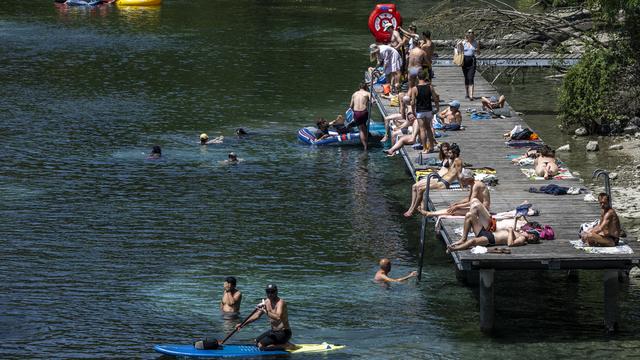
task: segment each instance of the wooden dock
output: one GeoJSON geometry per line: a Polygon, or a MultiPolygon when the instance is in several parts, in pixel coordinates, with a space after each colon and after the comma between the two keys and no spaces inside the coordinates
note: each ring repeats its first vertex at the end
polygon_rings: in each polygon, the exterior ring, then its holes
{"type": "MultiPolygon", "coordinates": [[[[460,145],[462,161],[476,167],[489,167],[496,169],[499,182],[491,191],[491,212],[510,211],[527,199],[540,212],[540,216],[532,216],[527,219],[553,226],[557,239],[510,249],[512,254],[472,254],[469,250],[456,252],[451,255],[459,271],[466,277],[479,282],[480,300],[480,326],[483,331],[492,330],[494,321],[494,305],[493,284],[495,271],[531,269],[551,270],[599,269],[604,270],[604,318],[607,329],[613,331],[618,325],[617,301],[619,276],[640,262],[640,244],[632,239],[623,239],[633,250],[633,254],[593,254],[575,248],[569,241],[578,239],[578,230],[581,224],[598,219],[600,211],[597,202],[584,202],[584,195],[566,195],[558,196],[527,192],[530,187],[539,187],[550,183],[570,187],[584,185],[579,178],[568,180],[532,180],[523,174],[520,166],[512,164],[510,156],[522,154],[527,148],[515,148],[507,146],[502,135],[518,124],[529,127],[511,108],[512,117],[483,120],[470,120],[470,114],[464,111],[469,108],[481,109],[480,100],[470,101],[464,98],[464,81],[461,69],[452,67],[435,68],[434,86],[443,104],[455,99],[460,101],[465,130],[449,132],[439,140],[460,145]]],[[[431,209],[441,209],[469,194],[467,189],[458,191],[450,190],[430,190],[429,205],[431,209]]],[[[436,157],[437,154],[422,155],[409,146],[400,151],[409,171],[415,177],[416,171],[422,167],[427,157],[436,157]]],[[[437,231],[448,246],[459,238],[454,230],[462,226],[462,219],[446,219],[441,219],[441,226],[437,231]]],[[[497,90],[478,74],[475,79],[475,96],[498,96],[497,90]]],[[[398,107],[392,107],[374,91],[378,107],[383,114],[397,113],[398,107]]],[[[407,183],[407,192],[411,191],[407,183]]]]}
{"type": "MultiPolygon", "coordinates": [[[[551,54],[485,54],[477,56],[477,64],[482,66],[503,67],[549,67],[553,66],[562,67],[568,67],[577,64],[581,57],[580,54],[559,55],[551,54]]],[[[460,67],[453,63],[453,55],[442,55],[432,60],[435,67],[460,67]]]]}

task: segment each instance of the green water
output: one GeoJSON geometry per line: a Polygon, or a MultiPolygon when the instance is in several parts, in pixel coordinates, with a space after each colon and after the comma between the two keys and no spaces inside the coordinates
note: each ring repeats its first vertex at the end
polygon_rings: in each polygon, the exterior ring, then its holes
{"type": "MultiPolygon", "coordinates": [[[[0,264],[0,358],[155,358],[152,343],[185,343],[205,335],[221,337],[234,325],[221,319],[216,309],[224,276],[235,275],[245,295],[243,315],[260,299],[266,282],[277,282],[282,297],[287,300],[296,343],[330,342],[347,344],[345,351],[305,358],[499,358],[636,357],[640,354],[637,286],[633,283],[621,293],[622,332],[614,338],[603,336],[601,273],[585,272],[575,284],[560,273],[497,273],[497,332],[490,337],[478,331],[477,294],[457,281],[453,263],[430,233],[423,282],[382,288],[371,281],[379,257],[391,257],[398,276],[416,268],[418,219],[404,220],[401,215],[409,199],[409,179],[400,160],[386,158],[377,149],[365,154],[358,148],[310,148],[296,142],[295,132],[319,116],[331,118],[344,110],[367,65],[367,47],[372,39],[365,26],[372,1],[166,1],[161,8],[139,9],[107,7],[96,10],[56,8],[50,1],[5,1],[0,4],[0,136],[1,259],[0,264]],[[225,143],[204,148],[196,144],[199,133],[225,136],[225,143]],[[155,143],[163,147],[163,161],[145,161],[146,155],[155,143]],[[231,150],[245,160],[235,167],[221,164],[231,150]],[[232,135],[236,127],[244,127],[252,134],[242,140],[232,135]]],[[[554,84],[533,81],[523,85],[501,87],[517,109],[552,91],[554,84]]],[[[553,145],[565,141],[552,130],[552,115],[532,115],[544,138],[553,145]]],[[[398,4],[408,21],[431,2],[405,1],[398,4]]],[[[247,342],[268,326],[262,321],[236,334],[233,341],[247,342]]],[[[553,102],[542,101],[534,107],[548,114],[553,102]]]]}

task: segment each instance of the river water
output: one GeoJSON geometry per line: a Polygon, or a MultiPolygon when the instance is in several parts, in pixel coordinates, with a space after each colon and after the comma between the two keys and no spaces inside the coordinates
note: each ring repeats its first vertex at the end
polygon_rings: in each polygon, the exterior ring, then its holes
{"type": "MultiPolygon", "coordinates": [[[[367,65],[368,34],[366,23],[372,1],[166,1],[161,8],[138,9],[110,7],[93,10],[56,8],[51,2],[6,0],[0,4],[0,194],[2,214],[0,244],[0,358],[156,358],[153,343],[184,343],[205,335],[223,337],[234,325],[221,319],[217,310],[224,276],[235,275],[244,294],[243,316],[259,301],[266,283],[275,282],[288,303],[295,343],[333,342],[349,345],[346,350],[311,358],[486,358],[491,359],[597,357],[636,358],[640,353],[639,289],[633,282],[621,293],[622,332],[613,338],[603,335],[601,273],[581,272],[579,282],[570,282],[562,273],[497,273],[497,331],[490,337],[479,332],[478,298],[473,289],[457,282],[453,263],[430,233],[423,282],[382,287],[371,282],[379,257],[390,257],[394,264],[392,275],[399,276],[417,267],[418,218],[407,221],[400,216],[409,199],[409,178],[400,159],[388,159],[378,150],[364,153],[358,148],[310,148],[297,143],[294,133],[320,115],[330,119],[344,110],[367,65]],[[201,147],[196,144],[200,133],[226,136],[223,144],[201,147]],[[144,160],[151,147],[157,144],[163,148],[163,160],[144,160]],[[234,167],[222,164],[230,150],[244,160],[234,167]],[[245,127],[251,135],[241,139],[234,137],[234,128],[245,127]]],[[[531,112],[529,119],[554,146],[566,140],[553,129],[554,84],[537,80],[502,88],[514,106],[531,112]]],[[[406,20],[414,19],[429,2],[405,1],[400,4],[406,20]]],[[[268,325],[260,321],[234,336],[233,341],[248,342],[268,325]]]]}

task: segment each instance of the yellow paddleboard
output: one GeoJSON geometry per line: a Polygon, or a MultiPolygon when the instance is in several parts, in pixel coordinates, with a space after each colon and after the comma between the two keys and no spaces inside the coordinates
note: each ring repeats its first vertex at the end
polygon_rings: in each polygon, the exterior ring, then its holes
{"type": "Polygon", "coordinates": [[[295,349],[287,350],[292,353],[309,353],[324,352],[342,349],[347,346],[344,345],[329,344],[325,342],[321,344],[295,344],[295,349]]]}
{"type": "Polygon", "coordinates": [[[160,0],[117,0],[117,4],[119,5],[136,6],[153,6],[160,5],[162,1],[160,0]]]}

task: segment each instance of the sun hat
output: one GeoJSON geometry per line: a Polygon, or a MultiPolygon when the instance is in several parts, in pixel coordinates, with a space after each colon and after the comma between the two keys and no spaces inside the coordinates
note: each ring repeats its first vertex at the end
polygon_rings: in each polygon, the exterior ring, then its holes
{"type": "Polygon", "coordinates": [[[209,138],[207,134],[206,133],[202,133],[201,135],[200,133],[200,140],[207,140],[209,138]]]}
{"type": "Polygon", "coordinates": [[[460,102],[456,100],[454,100],[449,103],[450,108],[451,107],[455,107],[453,108],[459,109],[460,105],[460,102]]]}

